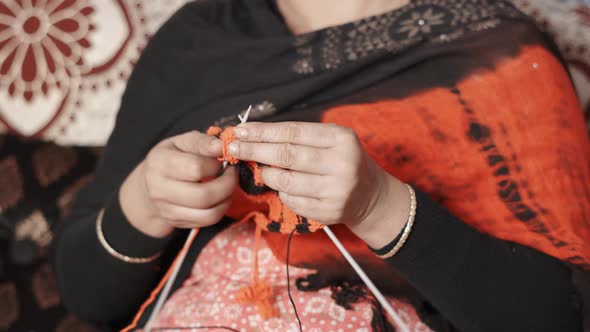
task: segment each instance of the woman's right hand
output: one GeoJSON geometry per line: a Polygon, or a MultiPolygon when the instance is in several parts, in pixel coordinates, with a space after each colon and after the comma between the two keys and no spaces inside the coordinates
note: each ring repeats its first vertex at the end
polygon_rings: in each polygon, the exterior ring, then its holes
{"type": "Polygon", "coordinates": [[[174,228],[198,228],[215,224],[221,219],[231,203],[231,198],[238,182],[237,173],[234,167],[228,167],[221,176],[214,178],[220,172],[222,165],[217,159],[222,153],[222,142],[218,138],[195,131],[165,139],[155,146],[127,178],[121,188],[119,196],[122,210],[132,225],[142,232],[153,237],[164,237],[171,233],[174,228]]]}

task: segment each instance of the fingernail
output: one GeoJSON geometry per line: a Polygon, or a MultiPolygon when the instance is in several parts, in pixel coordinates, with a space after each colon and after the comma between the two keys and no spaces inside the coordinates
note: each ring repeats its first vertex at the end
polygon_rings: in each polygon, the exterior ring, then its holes
{"type": "Polygon", "coordinates": [[[235,128],[234,131],[235,136],[239,138],[243,139],[247,137],[247,130],[243,128],[235,128]]]}
{"type": "Polygon", "coordinates": [[[229,146],[229,150],[230,154],[234,155],[235,157],[238,153],[238,144],[236,142],[232,142],[229,146]]]}

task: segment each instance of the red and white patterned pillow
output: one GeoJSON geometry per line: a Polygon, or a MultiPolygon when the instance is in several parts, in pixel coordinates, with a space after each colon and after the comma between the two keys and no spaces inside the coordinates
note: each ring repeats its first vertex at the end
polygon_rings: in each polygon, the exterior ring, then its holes
{"type": "Polygon", "coordinates": [[[149,38],[169,16],[188,0],[1,0],[0,5],[0,131],[54,141],[60,144],[85,145],[103,145],[111,132],[126,82],[134,64],[149,38]]]}

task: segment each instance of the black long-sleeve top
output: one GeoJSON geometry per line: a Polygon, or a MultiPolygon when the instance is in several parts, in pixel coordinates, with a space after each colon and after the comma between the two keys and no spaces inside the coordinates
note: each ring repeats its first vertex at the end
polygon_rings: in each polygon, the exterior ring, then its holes
{"type": "MultiPolygon", "coordinates": [[[[211,114],[221,107],[220,101],[211,102],[211,111],[191,114],[190,121],[182,118],[193,105],[189,100],[195,84],[221,84],[229,78],[222,75],[209,77],[206,83],[194,83],[200,79],[185,72],[193,62],[187,60],[186,50],[192,43],[191,29],[200,27],[194,15],[204,9],[195,3],[187,5],[178,13],[154,36],[134,70],[123,98],[115,129],[109,141],[93,182],[80,193],[71,214],[60,229],[56,240],[54,262],[64,303],[82,318],[110,328],[119,328],[129,321],[152,290],[181,244],[184,233],[180,231],[170,238],[156,239],[143,234],[131,226],[121,209],[118,194],[121,184],[134,167],[141,162],[151,147],[163,139],[193,129],[204,130],[223,114],[211,114]],[[132,257],[148,257],[161,250],[168,254],[150,264],[128,264],[113,257],[100,245],[96,231],[96,218],[100,209],[104,209],[103,231],[110,245],[118,251],[132,257]]],[[[417,290],[451,325],[450,329],[464,331],[580,331],[581,323],[577,292],[571,280],[571,272],[563,262],[537,250],[484,234],[469,226],[425,193],[418,190],[418,209],[412,234],[401,252],[386,261],[417,290]]],[[[529,25],[512,22],[472,37],[455,40],[452,44],[461,46],[462,52],[446,57],[424,57],[436,53],[426,46],[418,46],[411,58],[421,59],[389,79],[349,94],[344,98],[300,104],[287,112],[279,112],[264,121],[291,120],[318,121],[322,110],[329,106],[371,99],[385,91],[393,97],[402,98],[427,85],[450,85],[469,70],[456,65],[471,66],[481,56],[485,64],[490,54],[513,52],[516,41],[542,40],[529,25]],[[433,67],[440,71],[433,75],[433,67]],[[509,33],[513,38],[504,38],[509,33]]],[[[232,221],[226,218],[216,225],[202,229],[191,251],[189,262],[193,263],[206,243],[232,221]]],[[[435,46],[447,50],[449,44],[435,46]]]]}

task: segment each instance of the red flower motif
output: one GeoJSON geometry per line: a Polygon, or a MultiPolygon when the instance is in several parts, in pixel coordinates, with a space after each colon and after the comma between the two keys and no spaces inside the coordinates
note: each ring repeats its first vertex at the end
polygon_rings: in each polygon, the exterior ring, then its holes
{"type": "Polygon", "coordinates": [[[94,28],[90,20],[90,16],[94,11],[87,0],[1,0],[0,5],[0,86],[7,88],[10,96],[16,98],[21,96],[27,101],[31,101],[35,95],[41,93],[46,95],[52,88],[59,88],[69,83],[71,77],[78,76],[84,63],[83,58],[83,50],[91,46],[87,36],[94,28]]]}

